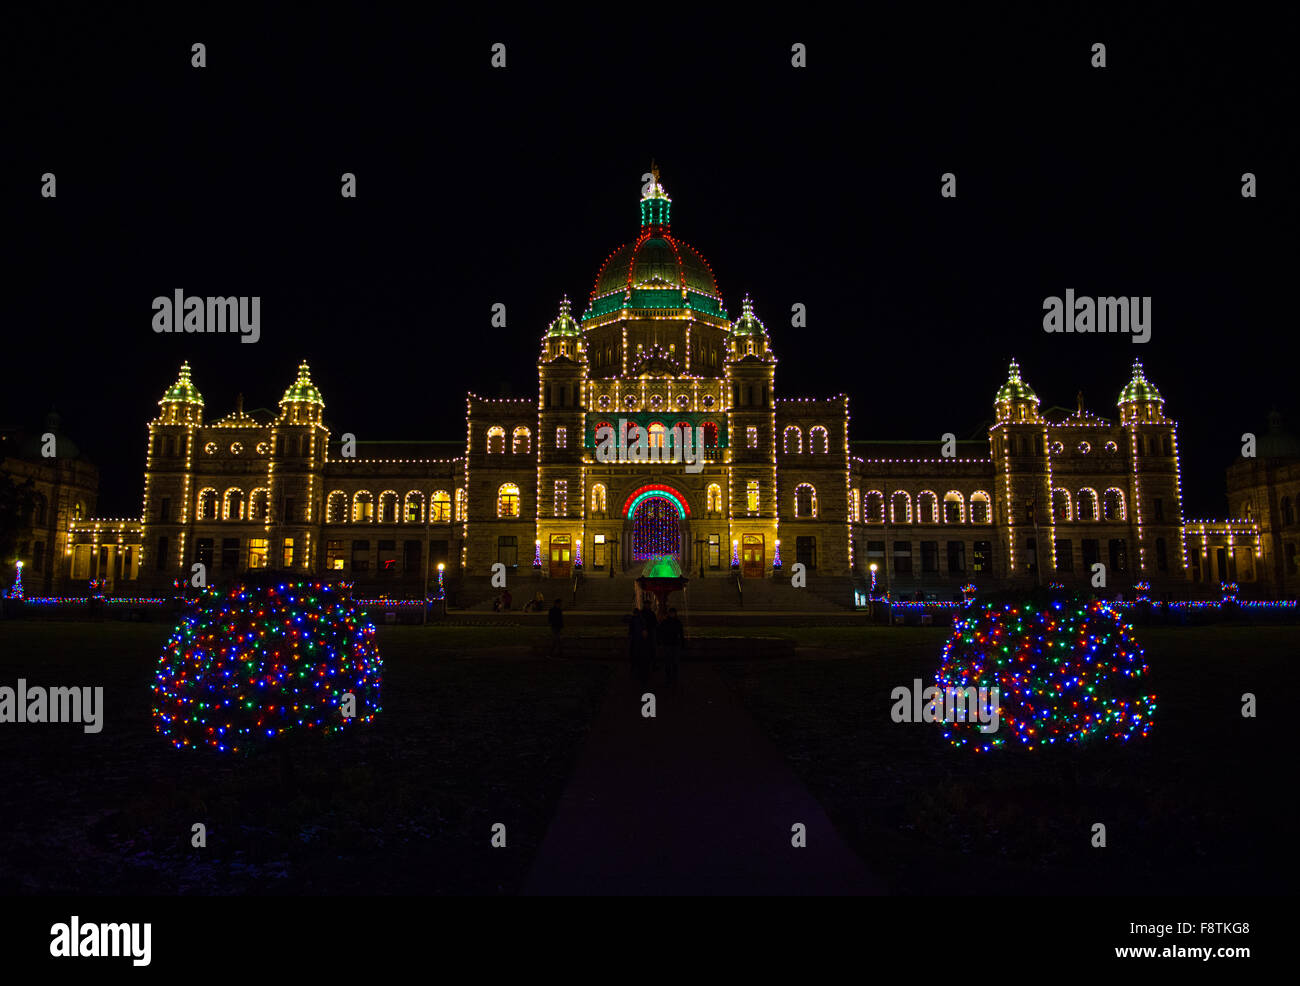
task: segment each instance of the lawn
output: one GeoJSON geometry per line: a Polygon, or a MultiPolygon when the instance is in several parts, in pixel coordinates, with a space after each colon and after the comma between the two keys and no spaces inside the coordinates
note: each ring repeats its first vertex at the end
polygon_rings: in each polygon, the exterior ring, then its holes
{"type": "Polygon", "coordinates": [[[77,725],[11,724],[0,727],[0,775],[6,798],[0,822],[0,893],[514,893],[525,877],[607,682],[609,666],[538,660],[524,654],[464,655],[454,642],[422,627],[380,627],[378,641],[385,663],[383,710],[375,725],[295,749],[291,781],[274,755],[242,761],[203,752],[176,751],[150,727],[151,676],[169,628],[159,624],[0,623],[0,683],[13,687],[20,676],[33,685],[102,685],[105,690],[104,729],[89,736],[77,725]],[[191,824],[207,825],[208,848],[190,848],[191,824]],[[491,825],[507,825],[507,849],[490,848],[491,825]]]}
{"type": "Polygon", "coordinates": [[[721,668],[745,704],[797,770],[853,847],[901,894],[1067,893],[1281,893],[1293,887],[1291,788],[1295,775],[1287,739],[1294,724],[1283,700],[1292,690],[1300,644],[1298,627],[1138,629],[1151,666],[1150,687],[1160,702],[1151,738],[1119,748],[1102,746],[1072,755],[1056,750],[978,755],[948,747],[939,726],[892,723],[890,691],[919,677],[929,682],[948,632],[942,629],[846,631],[856,642],[791,661],[729,663],[721,668]],[[1242,718],[1240,696],[1248,690],[1259,698],[1258,718],[1242,718]],[[1094,822],[1106,824],[1107,849],[1089,845],[1094,822]]]}

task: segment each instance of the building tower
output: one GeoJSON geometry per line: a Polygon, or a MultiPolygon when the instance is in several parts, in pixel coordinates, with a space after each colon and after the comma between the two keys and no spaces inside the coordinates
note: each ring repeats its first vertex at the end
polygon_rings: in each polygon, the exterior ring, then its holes
{"type": "Polygon", "coordinates": [[[272,549],[272,567],[314,571],[312,529],[322,524],[323,474],[329,432],[321,420],[325,402],[311,379],[308,365],[304,360],[298,368],[298,375],[279,402],[280,412],[272,428],[271,462],[269,469],[270,510],[266,523],[272,549]]]}
{"type": "Polygon", "coordinates": [[[1037,580],[1054,571],[1054,525],[1051,508],[1051,482],[1046,422],[1039,413],[1039,398],[1021,377],[1019,364],[1013,359],[1009,366],[1008,377],[995,396],[996,423],[990,428],[990,450],[996,476],[995,521],[1005,525],[1006,564],[995,568],[1002,576],[1015,580],[1037,580]]]}
{"type": "Polygon", "coordinates": [[[152,541],[142,546],[141,569],[153,573],[152,581],[169,581],[185,568],[187,539],[191,537],[198,507],[194,479],[197,432],[203,425],[203,398],[192,381],[190,364],[183,362],[176,383],[168,388],[159,402],[159,414],[149,425],[143,510],[142,519],[149,529],[152,541]]]}
{"type": "Polygon", "coordinates": [[[746,577],[761,577],[772,569],[779,534],[774,395],[775,356],[771,353],[765,326],[756,316],[748,294],[742,304],[742,314],[734,324],[725,366],[729,429],[732,439],[729,460],[731,538],[735,555],[746,577]]]}
{"type": "Polygon", "coordinates": [[[540,544],[544,570],[552,578],[569,578],[582,550],[586,492],[582,453],[584,442],[584,398],[587,359],[581,329],[571,313],[570,300],[565,296],[543,339],[539,368],[538,426],[536,439],[538,489],[537,494],[536,540],[540,544]]]}
{"type": "Polygon", "coordinates": [[[1118,397],[1121,426],[1125,432],[1129,470],[1127,515],[1132,543],[1137,546],[1136,572],[1139,579],[1155,582],[1186,581],[1186,552],[1182,517],[1181,486],[1175,421],[1165,416],[1163,399],[1157,389],[1146,379],[1140,360],[1135,359],[1130,380],[1118,397]]]}

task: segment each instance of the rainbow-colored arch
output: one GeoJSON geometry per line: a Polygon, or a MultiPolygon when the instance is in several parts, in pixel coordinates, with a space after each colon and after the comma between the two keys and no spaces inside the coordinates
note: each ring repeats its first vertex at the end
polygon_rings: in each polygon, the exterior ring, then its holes
{"type": "Polygon", "coordinates": [[[635,510],[643,500],[655,497],[660,497],[670,500],[676,506],[680,518],[684,519],[690,515],[689,506],[681,493],[671,487],[656,484],[641,487],[635,490],[626,500],[623,507],[623,512],[626,518],[631,519],[635,510]]]}

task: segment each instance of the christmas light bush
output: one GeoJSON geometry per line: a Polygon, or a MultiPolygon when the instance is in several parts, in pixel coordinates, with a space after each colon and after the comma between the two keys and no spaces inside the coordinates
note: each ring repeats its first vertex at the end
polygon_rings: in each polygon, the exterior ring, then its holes
{"type": "Polygon", "coordinates": [[[288,737],[333,734],[373,722],[380,709],[382,661],[374,641],[375,629],[355,606],[346,590],[297,575],[268,573],[228,588],[206,590],[187,610],[164,647],[154,679],[153,727],[176,747],[245,755],[279,743],[286,758],[288,737]]]}
{"type": "Polygon", "coordinates": [[[959,613],[934,681],[939,689],[986,689],[990,699],[997,687],[997,731],[984,732],[980,718],[955,707],[956,715],[944,715],[944,736],[955,746],[983,752],[1009,748],[1036,750],[1048,747],[1079,749],[1101,742],[1124,743],[1151,733],[1157,696],[1143,693],[1147,668],[1143,651],[1117,610],[1104,602],[1065,592],[1045,591],[978,600],[959,613]]]}

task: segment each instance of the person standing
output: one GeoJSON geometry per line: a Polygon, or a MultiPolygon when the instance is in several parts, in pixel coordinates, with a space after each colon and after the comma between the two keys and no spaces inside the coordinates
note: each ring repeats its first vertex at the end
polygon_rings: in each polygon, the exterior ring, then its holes
{"type": "Polygon", "coordinates": [[[657,640],[661,650],[665,668],[667,685],[670,690],[675,690],[677,686],[680,657],[685,644],[683,627],[677,616],[676,608],[670,608],[666,618],[657,626],[657,640]]]}
{"type": "Polygon", "coordinates": [[[552,642],[550,656],[554,658],[562,657],[562,641],[563,619],[561,599],[556,598],[548,614],[548,621],[552,630],[552,642]]]}

